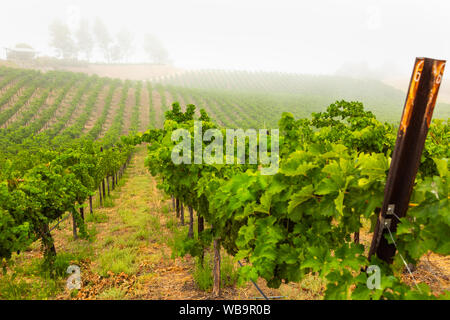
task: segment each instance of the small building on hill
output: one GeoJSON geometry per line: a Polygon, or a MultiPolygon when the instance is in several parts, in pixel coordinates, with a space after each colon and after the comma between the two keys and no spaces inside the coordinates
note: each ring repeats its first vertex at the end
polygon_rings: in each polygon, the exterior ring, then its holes
{"type": "Polygon", "coordinates": [[[18,61],[28,61],[33,60],[36,56],[38,52],[31,47],[30,45],[22,43],[23,44],[18,44],[14,47],[10,48],[6,48],[5,47],[7,60],[18,61]]]}

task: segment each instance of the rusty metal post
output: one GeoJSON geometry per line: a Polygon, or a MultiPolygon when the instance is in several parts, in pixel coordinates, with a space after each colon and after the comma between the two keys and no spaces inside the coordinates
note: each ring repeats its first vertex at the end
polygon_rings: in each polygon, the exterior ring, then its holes
{"type": "Polygon", "coordinates": [[[446,61],[427,58],[416,58],[415,63],[403,112],[385,188],[383,203],[375,229],[369,253],[369,260],[374,253],[379,258],[391,264],[396,250],[394,244],[389,244],[385,237],[388,225],[392,232],[396,231],[398,220],[406,215],[414,183],[432,116],[446,61]]]}

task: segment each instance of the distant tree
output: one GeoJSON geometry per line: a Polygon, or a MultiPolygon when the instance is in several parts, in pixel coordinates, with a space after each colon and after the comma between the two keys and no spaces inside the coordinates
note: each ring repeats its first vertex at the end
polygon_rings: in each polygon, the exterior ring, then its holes
{"type": "Polygon", "coordinates": [[[133,50],[133,36],[127,29],[123,28],[117,33],[116,38],[116,44],[113,50],[113,56],[114,56],[113,60],[118,61],[123,61],[128,59],[131,54],[133,50]]]}
{"type": "Polygon", "coordinates": [[[77,49],[75,44],[71,36],[70,30],[68,26],[59,19],[56,19],[50,24],[49,29],[51,40],[50,45],[56,49],[58,57],[62,57],[65,59],[71,59],[77,56],[77,49]]]}
{"type": "Polygon", "coordinates": [[[94,42],[93,38],[89,29],[89,21],[86,19],[81,19],[79,27],[75,34],[77,43],[78,51],[81,53],[83,53],[86,60],[89,61],[91,57],[94,46],[94,42]]]}
{"type": "Polygon", "coordinates": [[[110,49],[110,55],[111,61],[116,62],[120,61],[123,59],[123,55],[122,51],[120,47],[116,42],[110,49]]]}
{"type": "Polygon", "coordinates": [[[111,62],[112,54],[112,39],[105,25],[101,19],[97,18],[94,25],[94,33],[97,44],[102,51],[105,59],[107,62],[111,62]]]}
{"type": "Polygon", "coordinates": [[[168,62],[168,52],[161,41],[155,36],[150,34],[146,34],[144,40],[144,49],[148,55],[151,60],[155,63],[159,64],[163,64],[168,62]]]}

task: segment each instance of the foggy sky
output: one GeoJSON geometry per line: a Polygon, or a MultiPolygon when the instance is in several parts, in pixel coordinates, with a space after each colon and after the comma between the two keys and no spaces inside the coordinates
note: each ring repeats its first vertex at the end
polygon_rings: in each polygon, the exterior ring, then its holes
{"type": "Polygon", "coordinates": [[[0,11],[0,57],[4,57],[3,47],[10,47],[19,42],[27,42],[42,53],[52,54],[53,50],[49,46],[48,25],[55,18],[61,18],[75,28],[79,18],[88,18],[93,22],[96,17],[100,17],[114,35],[123,27],[134,33],[136,52],[131,61],[142,61],[146,59],[141,47],[144,33],[153,33],[161,39],[167,48],[175,66],[183,68],[198,69],[203,68],[275,71],[321,74],[334,73],[346,62],[367,64],[372,69],[380,68],[385,72],[395,75],[402,73],[410,74],[415,56],[422,56],[444,59],[450,58],[450,1],[371,1],[351,0],[343,1],[321,0],[310,1],[218,0],[129,0],[125,1],[103,0],[44,0],[34,1],[16,0],[3,2],[0,11]]]}

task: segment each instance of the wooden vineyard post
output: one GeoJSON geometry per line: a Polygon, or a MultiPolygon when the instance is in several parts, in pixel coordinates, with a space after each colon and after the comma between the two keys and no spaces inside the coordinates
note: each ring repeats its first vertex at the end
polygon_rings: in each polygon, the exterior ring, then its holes
{"type": "Polygon", "coordinates": [[[102,182],[102,189],[103,199],[107,198],[106,197],[106,190],[105,183],[105,179],[103,179],[102,182]]]}
{"type": "MultiPolygon", "coordinates": [[[[100,193],[100,205],[103,206],[103,202],[105,198],[105,183],[103,178],[102,180],[99,187],[100,193]]],[[[100,152],[103,152],[103,147],[100,147],[100,152]]]]}
{"type": "Polygon", "coordinates": [[[115,173],[113,173],[112,178],[112,190],[116,189],[115,188],[115,173]]]}
{"type": "Polygon", "coordinates": [[[99,186],[99,198],[101,208],[103,205],[102,194],[101,183],[99,186]]]}
{"type": "Polygon", "coordinates": [[[204,229],[204,218],[200,216],[198,216],[198,234],[200,234],[204,229]]]}
{"type": "Polygon", "coordinates": [[[221,272],[220,268],[221,263],[220,252],[220,244],[218,239],[214,239],[214,258],[213,277],[213,281],[214,279],[213,286],[213,295],[217,297],[218,296],[220,296],[220,280],[221,272]]]}
{"type": "Polygon", "coordinates": [[[56,256],[56,250],[53,239],[50,232],[49,227],[49,226],[47,223],[43,224],[42,233],[42,243],[44,247],[44,254],[48,263],[52,264],[54,263],[54,259],[56,256]]]}
{"type": "MultiPolygon", "coordinates": [[[[204,218],[200,216],[198,216],[198,237],[200,239],[201,234],[204,230],[204,218]]],[[[204,250],[203,250],[200,257],[201,263],[203,266],[204,258],[204,250]]],[[[198,215],[198,211],[197,214],[198,215]]]]}
{"type": "Polygon", "coordinates": [[[179,218],[180,214],[180,202],[178,198],[176,198],[176,217],[179,218]]]}
{"type": "Polygon", "coordinates": [[[183,227],[184,225],[184,208],[183,203],[180,203],[180,222],[183,227]]]}
{"type": "Polygon", "coordinates": [[[89,198],[89,204],[90,210],[90,214],[93,214],[93,206],[92,199],[92,195],[90,195],[89,198]]]}
{"type": "Polygon", "coordinates": [[[354,243],[359,244],[360,242],[360,232],[358,231],[354,233],[354,243]]]}
{"type": "Polygon", "coordinates": [[[76,220],[74,215],[72,212],[72,217],[73,231],[73,235],[74,239],[78,239],[77,228],[76,220]]]}
{"type": "MultiPolygon", "coordinates": [[[[111,191],[115,189],[115,173],[114,170],[111,176],[112,185],[111,186],[111,191]]],[[[116,150],[115,149],[114,145],[112,148],[112,151],[116,150]]],[[[109,195],[109,191],[108,189],[108,193],[109,195]]]]}
{"type": "Polygon", "coordinates": [[[190,217],[189,223],[189,227],[188,236],[189,238],[193,238],[194,236],[194,232],[193,228],[194,224],[194,219],[193,208],[190,206],[188,206],[189,214],[189,219],[190,217]]]}
{"type": "Polygon", "coordinates": [[[395,146],[385,188],[383,203],[375,229],[369,253],[369,260],[373,254],[388,263],[392,263],[396,248],[394,244],[389,244],[385,237],[389,230],[395,233],[400,218],[405,218],[421,156],[430,124],[446,61],[427,58],[416,58],[407,96],[398,132],[395,146]]]}

